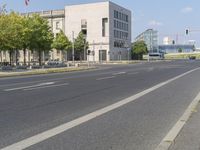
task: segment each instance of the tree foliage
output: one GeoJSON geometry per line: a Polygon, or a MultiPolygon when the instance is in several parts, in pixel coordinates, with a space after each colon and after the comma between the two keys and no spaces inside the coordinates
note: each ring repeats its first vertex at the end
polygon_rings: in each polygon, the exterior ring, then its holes
{"type": "Polygon", "coordinates": [[[42,52],[49,51],[51,50],[51,46],[53,41],[53,34],[50,27],[49,28],[48,21],[42,18],[38,15],[34,15],[31,19],[32,19],[31,24],[31,28],[32,32],[30,42],[30,49],[38,52],[39,56],[39,64],[42,65],[42,52]]]}
{"type": "Polygon", "coordinates": [[[71,50],[72,46],[72,44],[69,40],[68,38],[62,30],[56,35],[56,37],[54,39],[52,46],[52,48],[56,49],[61,51],[61,59],[63,59],[62,53],[71,50]]]}
{"type": "MultiPolygon", "coordinates": [[[[41,66],[41,52],[43,51],[47,51],[51,50],[51,46],[53,41],[53,34],[50,27],[49,28],[48,21],[44,19],[38,15],[34,15],[29,17],[20,15],[14,12],[9,13],[9,14],[4,12],[6,11],[2,7],[0,10],[0,51],[5,50],[3,51],[8,51],[10,56],[10,64],[12,64],[13,53],[15,50],[18,55],[17,51],[22,50],[24,51],[24,58],[26,57],[26,51],[27,49],[38,52],[39,56],[39,62],[41,66]]],[[[26,64],[26,60],[24,59],[24,64],[26,64]]],[[[18,56],[16,54],[16,62],[18,56]]]]}
{"type": "Polygon", "coordinates": [[[71,47],[71,43],[66,35],[65,35],[63,31],[61,29],[60,33],[58,33],[54,39],[52,46],[52,48],[54,48],[58,50],[65,51],[66,51],[70,50],[72,46],[71,47]]]}
{"type": "Polygon", "coordinates": [[[178,51],[180,53],[184,52],[183,51],[182,48],[179,48],[178,51]]]}
{"type": "Polygon", "coordinates": [[[86,40],[86,38],[82,32],[80,32],[78,36],[75,40],[74,45],[75,51],[78,55],[79,53],[79,59],[83,59],[81,58],[84,52],[85,49],[86,51],[89,47],[89,44],[86,40]]]}
{"type": "Polygon", "coordinates": [[[135,59],[140,59],[141,60],[144,54],[147,54],[148,52],[146,43],[143,41],[137,41],[133,43],[132,46],[131,50],[132,54],[132,58],[135,59]]]}

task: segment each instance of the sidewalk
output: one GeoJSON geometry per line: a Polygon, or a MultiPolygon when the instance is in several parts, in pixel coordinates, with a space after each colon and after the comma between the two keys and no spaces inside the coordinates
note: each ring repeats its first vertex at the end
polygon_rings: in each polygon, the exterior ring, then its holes
{"type": "Polygon", "coordinates": [[[200,103],[197,108],[191,117],[182,130],[179,135],[176,139],[174,144],[172,144],[171,148],[168,150],[200,150],[200,103]]]}

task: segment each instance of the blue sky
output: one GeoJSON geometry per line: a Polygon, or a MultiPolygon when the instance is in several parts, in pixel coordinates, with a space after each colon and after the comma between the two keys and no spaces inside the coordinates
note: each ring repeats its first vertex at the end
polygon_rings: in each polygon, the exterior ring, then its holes
{"type": "MultiPolygon", "coordinates": [[[[149,28],[157,29],[159,32],[159,41],[161,44],[163,36],[169,36],[174,39],[178,39],[178,43],[183,43],[189,40],[196,40],[197,47],[200,47],[200,9],[199,8],[200,4],[200,0],[125,0],[112,0],[112,2],[116,3],[125,7],[131,10],[133,15],[133,21],[132,25],[133,33],[133,39],[140,33],[149,28]],[[199,31],[192,32],[187,37],[185,34],[185,29],[188,28],[191,30],[199,30],[199,31]]],[[[65,5],[75,4],[80,3],[97,2],[97,0],[30,0],[30,6],[26,7],[23,0],[0,0],[0,4],[7,4],[7,9],[16,11],[20,12],[33,11],[47,10],[52,9],[63,9],[65,5]]]]}

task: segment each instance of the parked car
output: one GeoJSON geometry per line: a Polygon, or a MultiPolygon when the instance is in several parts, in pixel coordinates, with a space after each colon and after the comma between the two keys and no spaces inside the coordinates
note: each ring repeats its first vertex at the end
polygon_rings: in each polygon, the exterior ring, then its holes
{"type": "Polygon", "coordinates": [[[195,60],[197,58],[194,56],[189,56],[189,60],[195,60]]]}

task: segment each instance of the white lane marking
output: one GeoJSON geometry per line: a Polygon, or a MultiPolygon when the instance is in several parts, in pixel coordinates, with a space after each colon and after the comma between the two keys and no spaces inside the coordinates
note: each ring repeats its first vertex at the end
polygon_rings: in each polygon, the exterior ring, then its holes
{"type": "Polygon", "coordinates": [[[103,108],[95,111],[84,116],[83,116],[71,121],[56,127],[43,132],[36,135],[23,140],[8,146],[0,150],[20,150],[24,149],[41,142],[59,134],[65,132],[70,129],[80,125],[93,119],[105,114],[109,112],[125,105],[136,100],[137,99],[157,89],[178,79],[195,71],[200,69],[200,68],[196,68],[196,69],[191,70],[173,78],[161,83],[156,85],[137,94],[113,104],[103,108]]]}
{"type": "Polygon", "coordinates": [[[65,84],[60,84],[47,86],[38,87],[32,88],[22,89],[25,91],[29,91],[34,90],[47,88],[58,87],[62,86],[69,85],[69,83],[63,83],[65,84]]]}
{"type": "Polygon", "coordinates": [[[131,72],[133,73],[128,73],[128,75],[134,75],[140,73],[138,72],[131,72]]]}
{"type": "Polygon", "coordinates": [[[117,73],[113,73],[114,77],[116,75],[118,75],[126,74],[126,72],[119,72],[117,73]]]}
{"type": "Polygon", "coordinates": [[[96,79],[97,81],[110,79],[115,78],[115,76],[111,76],[109,77],[105,77],[96,79]]]}
{"type": "Polygon", "coordinates": [[[168,133],[161,142],[156,148],[155,150],[168,150],[175,140],[178,135],[181,131],[184,126],[191,116],[198,105],[200,101],[200,91],[198,94],[188,107],[184,113],[177,122],[168,133]]]}
{"type": "Polygon", "coordinates": [[[5,89],[4,91],[8,92],[11,91],[19,90],[31,88],[43,86],[46,86],[55,84],[55,82],[45,82],[47,83],[42,83],[30,86],[19,87],[17,88],[5,89]]]}

